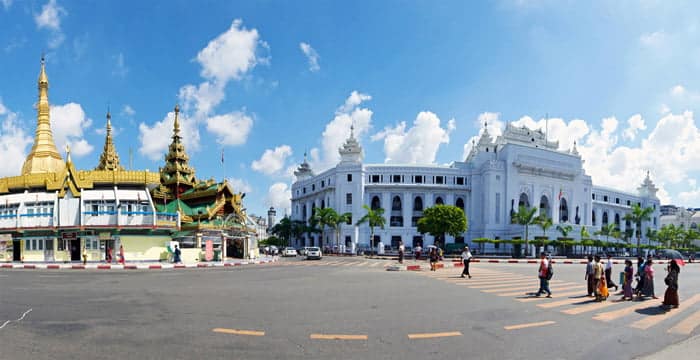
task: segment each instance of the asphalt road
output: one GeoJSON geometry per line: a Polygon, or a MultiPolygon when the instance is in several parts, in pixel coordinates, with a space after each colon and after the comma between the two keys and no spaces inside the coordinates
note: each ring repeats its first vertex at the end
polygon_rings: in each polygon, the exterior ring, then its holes
{"type": "MultiPolygon", "coordinates": [[[[94,271],[48,270],[1,270],[0,274],[0,359],[220,359],[452,359],[463,358],[486,359],[630,359],[657,352],[672,344],[700,333],[700,301],[686,307],[683,302],[700,292],[700,264],[687,265],[681,272],[681,308],[667,314],[657,310],[658,301],[616,303],[596,305],[576,294],[557,296],[578,291],[577,284],[583,285],[584,265],[557,265],[554,276],[561,291],[554,289],[554,299],[528,299],[524,292],[537,290],[535,265],[517,264],[472,264],[473,279],[458,279],[459,269],[447,269],[436,272],[384,272],[382,260],[325,257],[321,262],[287,258],[274,265],[213,269],[94,271]],[[683,320],[690,324],[691,333],[677,333],[683,320]],[[538,306],[563,301],[568,304],[546,307],[538,306]],[[594,318],[603,312],[607,321],[594,318]]],[[[657,265],[656,295],[663,296],[663,266],[657,265]]]]}

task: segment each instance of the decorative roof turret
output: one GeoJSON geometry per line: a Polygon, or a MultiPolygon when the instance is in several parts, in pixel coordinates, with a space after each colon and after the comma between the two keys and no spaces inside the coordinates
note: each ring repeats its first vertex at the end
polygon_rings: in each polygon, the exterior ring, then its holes
{"type": "Polygon", "coordinates": [[[541,129],[533,130],[526,127],[527,126],[517,127],[509,123],[508,123],[504,132],[499,138],[497,142],[504,145],[508,143],[522,145],[539,148],[543,148],[553,150],[557,150],[559,145],[558,141],[548,141],[546,134],[541,129]]]}
{"type": "Polygon", "coordinates": [[[576,141],[573,142],[573,147],[571,151],[571,154],[576,155],[577,155],[578,157],[579,153],[576,146],[576,141]]]}
{"type": "Polygon", "coordinates": [[[195,174],[195,170],[188,165],[189,158],[181,141],[179,119],[179,104],[174,107],[174,129],[171,143],[169,146],[169,150],[165,157],[166,164],[161,170],[161,183],[165,185],[172,190],[175,190],[173,185],[179,189],[172,193],[178,194],[192,187],[196,183],[195,174]]]}
{"type": "Polygon", "coordinates": [[[57,149],[53,137],[50,122],[50,108],[48,98],[48,92],[49,84],[47,75],[45,69],[45,60],[42,55],[40,74],[38,80],[38,87],[39,97],[37,105],[37,126],[33,146],[24,163],[22,169],[22,175],[41,173],[61,172],[65,168],[65,163],[57,149]]]}
{"type": "Polygon", "coordinates": [[[363,157],[362,152],[362,148],[358,141],[354,138],[354,125],[351,125],[351,132],[349,137],[343,145],[339,150],[339,154],[341,155],[341,162],[361,162],[363,157]]]}
{"type": "Polygon", "coordinates": [[[656,198],[656,196],[658,189],[654,184],[650,178],[650,173],[651,172],[647,171],[646,177],[640,187],[638,187],[639,194],[643,197],[656,198]]]}
{"type": "Polygon", "coordinates": [[[312,177],[314,174],[308,162],[307,161],[307,155],[305,151],[304,156],[304,160],[302,164],[298,167],[294,174],[298,179],[309,178],[307,177],[312,177]]]}
{"type": "Polygon", "coordinates": [[[111,171],[124,170],[124,168],[120,165],[120,161],[119,156],[115,148],[112,137],[111,115],[108,109],[106,117],[107,118],[106,131],[106,136],[103,151],[100,157],[98,165],[94,170],[107,170],[111,171]]]}

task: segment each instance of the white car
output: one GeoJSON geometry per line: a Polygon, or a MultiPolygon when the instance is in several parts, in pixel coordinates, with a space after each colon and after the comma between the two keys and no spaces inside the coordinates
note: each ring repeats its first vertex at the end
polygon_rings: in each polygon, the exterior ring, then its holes
{"type": "Polygon", "coordinates": [[[312,259],[316,259],[320,260],[322,257],[322,253],[319,247],[308,247],[306,253],[306,259],[308,260],[312,259]]]}
{"type": "Polygon", "coordinates": [[[297,256],[297,254],[296,249],[295,249],[291,247],[286,247],[288,248],[285,248],[282,254],[282,255],[286,257],[289,256],[297,256]]]}

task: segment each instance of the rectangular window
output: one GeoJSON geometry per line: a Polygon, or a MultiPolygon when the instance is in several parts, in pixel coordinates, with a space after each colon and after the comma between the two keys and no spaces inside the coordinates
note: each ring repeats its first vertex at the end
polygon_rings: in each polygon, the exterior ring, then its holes
{"type": "Polygon", "coordinates": [[[604,202],[608,202],[608,196],[606,195],[604,195],[603,200],[604,202]]]}
{"type": "Polygon", "coordinates": [[[303,190],[303,194],[306,194],[306,189],[304,186],[303,190]]]}
{"type": "Polygon", "coordinates": [[[418,175],[414,177],[414,183],[421,184],[419,183],[423,183],[423,177],[422,175],[418,175]]]}
{"type": "Polygon", "coordinates": [[[457,177],[456,180],[456,184],[459,185],[464,185],[464,177],[457,177]]]}
{"type": "Polygon", "coordinates": [[[444,177],[442,176],[435,176],[435,184],[443,184],[444,182],[444,177]]]}
{"type": "Polygon", "coordinates": [[[495,222],[496,224],[500,224],[500,202],[501,204],[500,197],[500,193],[496,193],[495,196],[495,222]]]}
{"type": "Polygon", "coordinates": [[[315,191],[315,184],[312,184],[312,189],[310,190],[315,191]]]}
{"type": "Polygon", "coordinates": [[[32,239],[32,250],[36,250],[38,247],[37,243],[37,239],[32,239]]]}
{"type": "Polygon", "coordinates": [[[347,174],[347,182],[352,182],[352,174],[347,174]]]}
{"type": "Polygon", "coordinates": [[[44,246],[43,247],[44,243],[44,240],[42,239],[38,240],[37,239],[38,250],[43,250],[44,246]]]}
{"type": "Polygon", "coordinates": [[[592,200],[595,200],[596,199],[596,195],[594,192],[592,195],[592,200]]]}
{"type": "Polygon", "coordinates": [[[627,200],[626,203],[627,206],[631,206],[631,201],[629,200],[627,200]]]}
{"type": "Polygon", "coordinates": [[[620,203],[620,199],[618,198],[616,198],[615,201],[616,204],[619,204],[620,203]]]}
{"type": "Polygon", "coordinates": [[[400,183],[401,181],[401,176],[399,175],[392,175],[392,182],[395,183],[400,183]]]}
{"type": "Polygon", "coordinates": [[[31,241],[29,240],[24,240],[25,242],[25,250],[31,250],[31,241]]]}
{"type": "Polygon", "coordinates": [[[325,184],[325,181],[322,180],[321,183],[321,188],[324,188],[325,184]]]}
{"type": "Polygon", "coordinates": [[[352,203],[352,193],[346,193],[346,203],[347,205],[351,205],[352,203]]]}
{"type": "Polygon", "coordinates": [[[352,225],[353,221],[352,220],[352,216],[348,216],[347,221],[346,219],[346,224],[348,225],[352,225]]]}
{"type": "Polygon", "coordinates": [[[379,183],[380,181],[380,176],[378,175],[372,175],[371,178],[371,182],[374,183],[379,183]]]}

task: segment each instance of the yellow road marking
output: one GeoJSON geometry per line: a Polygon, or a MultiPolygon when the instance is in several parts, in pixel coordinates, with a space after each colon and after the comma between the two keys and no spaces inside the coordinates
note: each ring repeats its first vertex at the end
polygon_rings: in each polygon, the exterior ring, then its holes
{"type": "Polygon", "coordinates": [[[213,332],[222,333],[239,335],[258,336],[262,336],[266,335],[264,331],[246,330],[233,329],[221,328],[215,328],[212,330],[213,332]]]}
{"type": "Polygon", "coordinates": [[[364,262],[357,263],[356,266],[364,266],[370,262],[367,261],[362,261],[364,262]]]}
{"type": "Polygon", "coordinates": [[[371,263],[370,267],[375,267],[381,263],[378,262],[376,262],[372,264],[371,263]]]}
{"type": "MultiPolygon", "coordinates": [[[[637,310],[643,309],[649,307],[650,303],[645,301],[644,303],[637,306],[630,306],[622,309],[606,312],[596,314],[593,319],[606,322],[611,321],[629,314],[637,310]]],[[[660,303],[657,301],[651,301],[652,305],[656,305],[653,303],[660,303]]],[[[632,304],[632,302],[629,303],[632,304]]]]}
{"type": "Polygon", "coordinates": [[[526,328],[536,327],[550,325],[557,323],[554,321],[541,321],[543,322],[539,322],[522,324],[506,326],[504,326],[505,331],[506,330],[514,330],[526,328]]]}
{"type": "Polygon", "coordinates": [[[618,304],[617,302],[609,301],[604,301],[602,302],[595,302],[593,303],[580,305],[573,308],[562,310],[561,312],[566,314],[573,315],[579,314],[604,308],[614,305],[618,304]]]}
{"type": "MultiPolygon", "coordinates": [[[[561,298],[574,295],[581,294],[581,290],[575,290],[577,291],[573,291],[561,293],[555,293],[551,296],[555,299],[561,298]]],[[[522,298],[516,300],[523,302],[542,301],[542,298],[534,297],[530,297],[526,298],[522,298]]],[[[551,304],[551,302],[547,302],[549,303],[544,303],[541,305],[547,304],[551,304]]],[[[499,294],[499,296],[504,296],[504,294],[499,294]]],[[[521,293],[517,293],[516,295],[520,294],[521,293]]],[[[554,306],[549,306],[552,307],[556,307],[554,306]]],[[[581,299],[576,299],[579,300],[581,299]]]]}
{"type": "Polygon", "coordinates": [[[367,340],[369,336],[365,335],[360,335],[338,334],[311,334],[309,339],[330,340],[367,340]]]}
{"type": "MultiPolygon", "coordinates": [[[[499,284],[485,285],[470,286],[470,284],[464,284],[471,288],[476,289],[487,289],[504,288],[516,286],[527,282],[532,283],[531,279],[526,279],[522,280],[516,280],[505,282],[499,284]]],[[[549,282],[552,283],[560,283],[564,281],[558,280],[553,280],[549,282]]]]}
{"type": "Polygon", "coordinates": [[[462,333],[458,331],[453,331],[455,332],[450,332],[428,333],[408,334],[408,338],[411,339],[426,339],[430,338],[449,337],[460,336],[464,335],[462,333]]]}
{"type": "Polygon", "coordinates": [[[675,316],[679,314],[683,309],[687,308],[700,301],[700,294],[696,294],[688,299],[682,302],[680,307],[671,311],[663,313],[656,315],[651,315],[647,317],[633,323],[630,326],[635,328],[644,330],[649,328],[655,325],[664,320],[675,316]]]}
{"type": "Polygon", "coordinates": [[[573,304],[579,302],[585,302],[590,301],[594,298],[591,298],[586,296],[583,296],[579,297],[569,298],[562,300],[558,301],[554,301],[536,305],[542,308],[551,308],[560,306],[565,305],[573,304]]]}
{"type": "MultiPolygon", "coordinates": [[[[487,292],[494,293],[499,292],[497,296],[511,296],[524,295],[523,291],[530,289],[533,290],[536,288],[529,284],[528,286],[508,288],[509,289],[492,289],[482,290],[482,292],[487,292]],[[499,293],[504,291],[508,291],[504,293],[499,293]]],[[[555,284],[549,287],[553,292],[553,297],[558,297],[560,298],[564,295],[558,291],[575,289],[576,288],[582,288],[582,285],[572,285],[572,283],[561,283],[559,284],[555,284]]],[[[570,295],[575,295],[575,292],[570,295]]]]}
{"type": "Polygon", "coordinates": [[[668,330],[669,333],[672,333],[688,335],[692,333],[694,329],[700,325],[700,311],[698,311],[687,317],[677,324],[668,330]]]}
{"type": "Polygon", "coordinates": [[[494,284],[499,282],[508,281],[523,281],[531,279],[531,277],[521,276],[506,276],[502,277],[485,279],[480,278],[474,279],[467,279],[471,284],[478,285],[494,284]]]}

